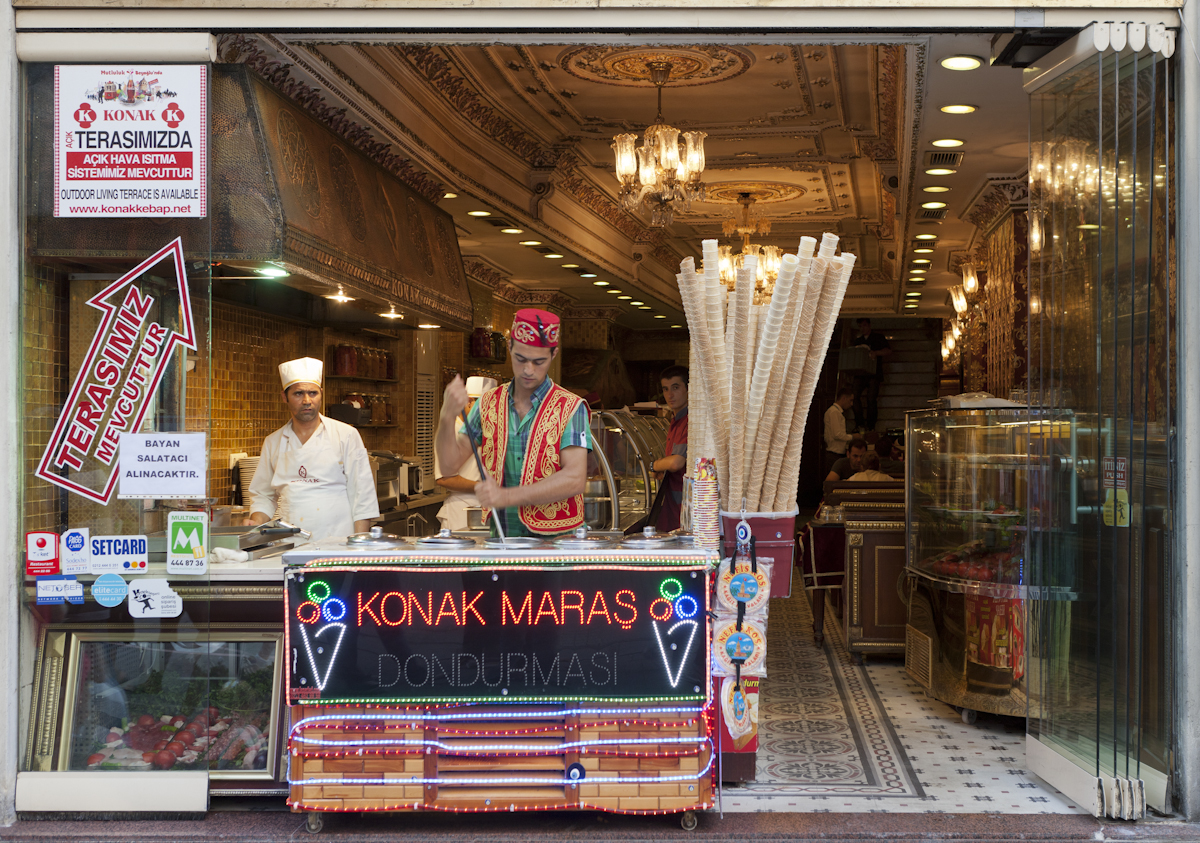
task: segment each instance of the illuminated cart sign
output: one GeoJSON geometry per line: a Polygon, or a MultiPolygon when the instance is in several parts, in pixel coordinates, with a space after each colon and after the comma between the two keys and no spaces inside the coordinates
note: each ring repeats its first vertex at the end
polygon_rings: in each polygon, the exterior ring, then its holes
{"type": "Polygon", "coordinates": [[[709,634],[706,566],[649,569],[620,568],[471,570],[414,568],[310,569],[289,572],[286,598],[289,644],[289,694],[292,702],[395,703],[609,699],[702,700],[706,697],[709,634]]]}

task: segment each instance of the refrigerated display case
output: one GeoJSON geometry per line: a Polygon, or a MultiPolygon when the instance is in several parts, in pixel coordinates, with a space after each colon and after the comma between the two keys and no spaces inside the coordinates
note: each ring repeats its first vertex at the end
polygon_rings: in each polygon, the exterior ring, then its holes
{"type": "MultiPolygon", "coordinates": [[[[907,413],[906,586],[908,621],[906,629],[906,669],[933,697],[962,709],[964,721],[972,722],[977,711],[1025,717],[1027,703],[1025,645],[1030,588],[1026,560],[1031,536],[1050,542],[1075,518],[1075,426],[1069,412],[1011,408],[917,410],[907,413]],[[1034,436],[1041,440],[1040,452],[1030,446],[1034,436]]],[[[1074,592],[1066,586],[1042,586],[1037,591],[1038,600],[1073,600],[1074,592]]]]}
{"type": "Polygon", "coordinates": [[[585,520],[590,528],[623,530],[633,525],[648,513],[657,492],[657,484],[651,467],[657,456],[662,456],[665,449],[665,431],[654,417],[642,417],[622,410],[596,412],[591,417],[591,429],[594,447],[593,459],[589,462],[589,478],[585,493],[585,520]]]}

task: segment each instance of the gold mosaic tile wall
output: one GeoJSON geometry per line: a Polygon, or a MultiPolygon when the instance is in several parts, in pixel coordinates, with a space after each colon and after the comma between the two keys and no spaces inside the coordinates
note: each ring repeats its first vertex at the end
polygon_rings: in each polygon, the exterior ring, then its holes
{"type": "Polygon", "coordinates": [[[68,387],[67,306],[67,283],[65,271],[47,264],[27,264],[23,281],[23,339],[24,461],[24,512],[25,530],[54,530],[66,525],[60,511],[61,490],[49,483],[34,478],[34,472],[45,448],[67,394],[68,387]]]}
{"type": "Polygon", "coordinates": [[[605,319],[570,319],[563,320],[562,333],[562,347],[567,348],[579,348],[608,350],[610,342],[610,322],[605,319]]]}

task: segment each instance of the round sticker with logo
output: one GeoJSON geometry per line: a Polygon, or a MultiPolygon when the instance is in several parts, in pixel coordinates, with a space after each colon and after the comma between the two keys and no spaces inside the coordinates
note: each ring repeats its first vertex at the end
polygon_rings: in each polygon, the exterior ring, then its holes
{"type": "Polygon", "coordinates": [[[741,631],[736,628],[736,619],[726,618],[718,621],[714,628],[714,645],[713,649],[716,672],[722,675],[734,675],[736,671],[734,660],[742,661],[741,672],[742,676],[753,675],[763,675],[765,652],[765,626],[762,620],[744,620],[741,631]]]}
{"type": "Polygon", "coordinates": [[[744,632],[735,632],[725,641],[725,652],[731,662],[739,660],[748,661],[753,658],[755,648],[753,638],[744,632]]]}
{"type": "Polygon", "coordinates": [[[752,698],[747,694],[744,686],[738,686],[734,678],[728,677],[722,681],[721,701],[724,724],[731,737],[735,739],[735,749],[739,749],[748,741],[742,740],[755,733],[758,714],[756,702],[757,694],[752,698]]]}
{"type": "Polygon", "coordinates": [[[100,606],[115,607],[124,601],[128,591],[127,583],[120,575],[113,573],[106,573],[98,577],[92,585],[91,589],[93,597],[100,606]]]}
{"type": "Polygon", "coordinates": [[[747,615],[765,614],[770,596],[770,581],[773,559],[765,558],[759,560],[756,572],[751,572],[747,561],[743,558],[738,561],[738,572],[731,568],[731,560],[727,559],[721,563],[717,579],[717,591],[718,605],[725,610],[736,610],[737,603],[745,603],[747,615]]]}

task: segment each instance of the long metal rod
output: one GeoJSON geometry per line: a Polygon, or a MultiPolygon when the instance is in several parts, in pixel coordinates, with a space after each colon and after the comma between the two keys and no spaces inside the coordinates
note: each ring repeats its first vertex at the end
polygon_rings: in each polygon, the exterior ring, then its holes
{"type": "MultiPolygon", "coordinates": [[[[467,414],[465,408],[461,415],[474,458],[476,464],[480,475],[481,480],[488,474],[485,470],[476,445],[467,427],[467,414]]],[[[493,507],[491,511],[502,544],[506,543],[506,539],[499,513],[499,508],[493,507]]]]}

